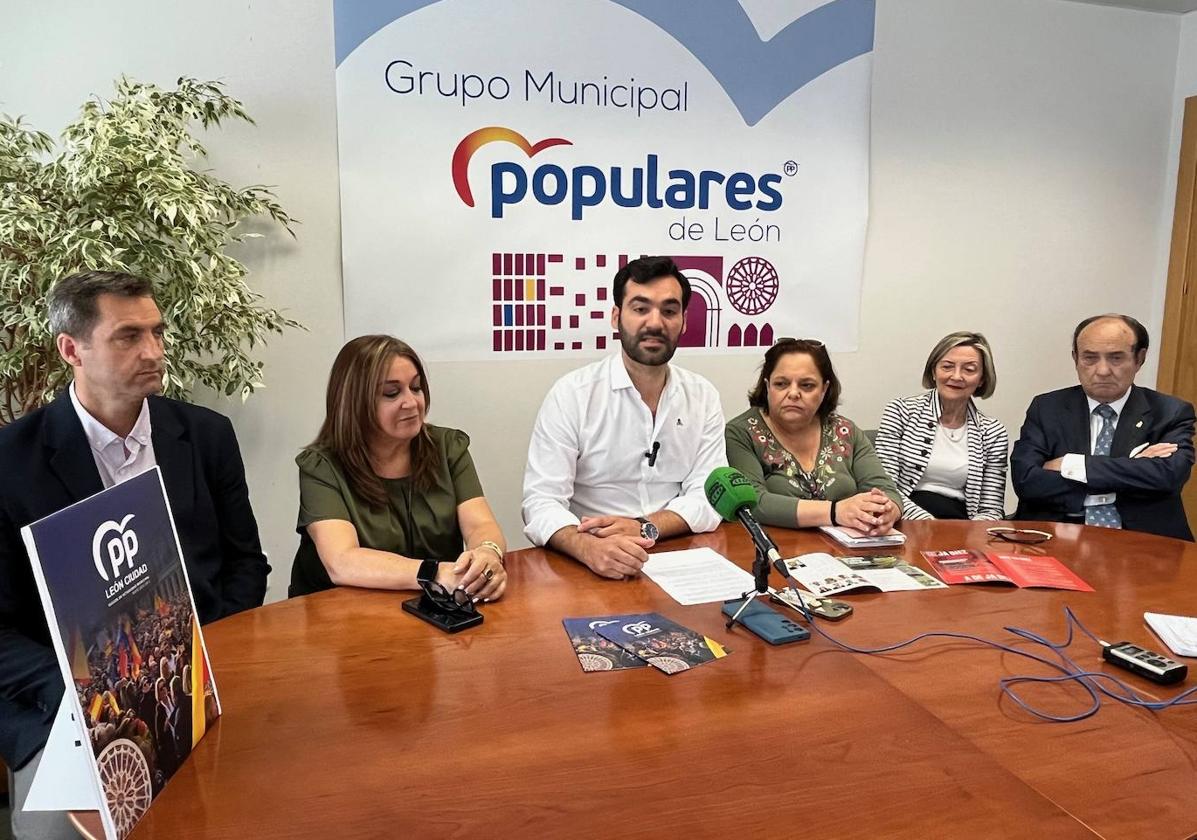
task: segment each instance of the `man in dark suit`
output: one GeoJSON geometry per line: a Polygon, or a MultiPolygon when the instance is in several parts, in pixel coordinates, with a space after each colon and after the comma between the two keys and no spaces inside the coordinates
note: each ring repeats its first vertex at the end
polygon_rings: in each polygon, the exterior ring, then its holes
{"type": "MultiPolygon", "coordinates": [[[[50,293],[50,325],[60,354],[73,369],[74,382],[52,402],[0,430],[0,667],[0,757],[18,771],[42,750],[63,691],[62,677],[52,649],[46,621],[19,528],[155,466],[161,468],[201,623],[263,604],[268,571],[249,499],[242,460],[231,422],[219,413],[159,396],[164,370],[164,323],[147,280],[114,272],[87,272],[62,279],[50,293]]],[[[28,836],[51,836],[30,813],[28,836]]],[[[30,782],[17,773],[18,795],[30,782]]],[[[20,808],[14,807],[14,827],[20,830],[20,808]]]]}
{"type": "Polygon", "coordinates": [[[1136,319],[1122,315],[1102,315],[1083,320],[1074,331],[1073,354],[1080,385],[1037,396],[1032,402],[1011,457],[1012,484],[1020,500],[1015,518],[1079,522],[1103,527],[1124,528],[1193,541],[1180,495],[1194,464],[1194,408],[1190,403],[1134,384],[1134,378],[1145,359],[1149,340],[1146,330],[1136,319]]]}

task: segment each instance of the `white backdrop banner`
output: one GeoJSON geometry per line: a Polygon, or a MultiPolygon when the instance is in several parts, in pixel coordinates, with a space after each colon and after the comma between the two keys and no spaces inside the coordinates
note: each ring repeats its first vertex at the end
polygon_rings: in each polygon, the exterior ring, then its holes
{"type": "Polygon", "coordinates": [[[855,350],[868,205],[869,99],[875,0],[687,0],[506,0],[334,0],[346,335],[383,332],[403,337],[430,361],[600,356],[612,345],[610,283],[618,267],[645,254],[673,256],[694,286],[681,345],[710,353],[753,352],[782,335],[821,338],[834,350],[855,350]]]}

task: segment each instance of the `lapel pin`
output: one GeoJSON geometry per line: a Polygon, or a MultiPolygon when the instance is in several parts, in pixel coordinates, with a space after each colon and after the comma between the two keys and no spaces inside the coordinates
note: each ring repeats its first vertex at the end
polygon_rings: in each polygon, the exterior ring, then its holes
{"type": "Polygon", "coordinates": [[[1136,428],[1141,428],[1143,424],[1143,421],[1141,420],[1136,423],[1136,428]]]}

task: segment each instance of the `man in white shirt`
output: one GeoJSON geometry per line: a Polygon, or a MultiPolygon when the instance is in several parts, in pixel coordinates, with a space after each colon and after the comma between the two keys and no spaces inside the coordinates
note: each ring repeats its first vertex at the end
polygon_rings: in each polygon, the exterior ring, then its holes
{"type": "Polygon", "coordinates": [[[526,535],[535,545],[546,545],[581,562],[602,577],[621,579],[637,575],[647,558],[646,549],[667,537],[714,530],[721,519],[706,501],[703,484],[712,470],[727,463],[723,439],[724,420],[718,393],[706,379],[670,364],[684,327],[684,313],[692,292],[687,280],[669,257],[645,257],[630,262],[615,274],[611,323],[620,336],[621,351],[564,376],[548,391],[532,433],[524,481],[523,514],[526,535]]]}
{"type": "Polygon", "coordinates": [[[1135,376],[1145,360],[1149,339],[1146,329],[1135,318],[1114,314],[1090,317],[1078,324],[1073,337],[1073,356],[1080,385],[1038,396],[1033,400],[1011,458],[1011,478],[1019,500],[1017,519],[1072,521],[1103,527],[1128,529],[1193,540],[1180,496],[1194,463],[1194,409],[1189,402],[1134,385],[1135,376]]]}

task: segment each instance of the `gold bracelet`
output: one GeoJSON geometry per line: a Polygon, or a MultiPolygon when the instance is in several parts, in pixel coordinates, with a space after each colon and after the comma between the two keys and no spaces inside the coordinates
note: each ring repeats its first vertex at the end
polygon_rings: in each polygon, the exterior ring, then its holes
{"type": "Polygon", "coordinates": [[[505,566],[505,557],[504,553],[500,547],[495,541],[489,540],[484,540],[476,547],[481,548],[485,547],[493,551],[498,557],[501,565],[505,566]]]}

